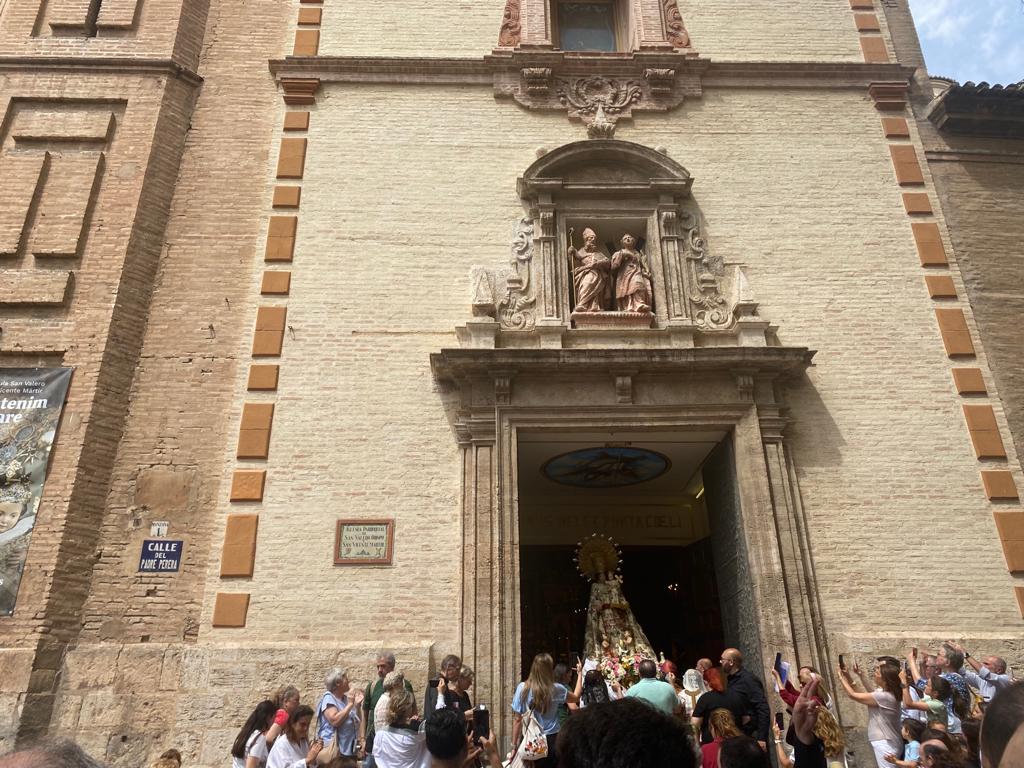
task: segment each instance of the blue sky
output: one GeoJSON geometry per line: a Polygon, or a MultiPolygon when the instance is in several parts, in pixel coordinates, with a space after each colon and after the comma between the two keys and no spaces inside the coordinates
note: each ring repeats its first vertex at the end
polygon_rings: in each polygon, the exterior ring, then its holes
{"type": "Polygon", "coordinates": [[[1008,84],[1024,80],[1024,0],[910,0],[910,5],[918,30],[929,74],[953,78],[962,83],[969,81],[1008,84]]]}

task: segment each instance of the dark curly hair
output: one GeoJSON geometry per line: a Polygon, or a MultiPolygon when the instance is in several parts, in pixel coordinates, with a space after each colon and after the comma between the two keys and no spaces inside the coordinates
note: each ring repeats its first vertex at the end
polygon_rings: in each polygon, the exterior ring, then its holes
{"type": "Polygon", "coordinates": [[[587,706],[568,719],[559,734],[556,749],[560,768],[633,768],[638,765],[647,768],[694,768],[696,761],[688,729],[677,719],[664,714],[638,699],[627,698],[621,700],[587,706]]]}

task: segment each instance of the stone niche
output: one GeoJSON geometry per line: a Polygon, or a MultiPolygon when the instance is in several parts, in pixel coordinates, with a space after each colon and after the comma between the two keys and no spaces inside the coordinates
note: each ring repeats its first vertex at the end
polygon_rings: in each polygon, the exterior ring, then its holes
{"type": "Polygon", "coordinates": [[[765,347],[774,343],[774,329],[758,315],[742,266],[716,259],[703,236],[700,210],[691,195],[692,178],[687,170],[664,153],[634,143],[609,139],[594,139],[568,144],[540,156],[518,180],[517,190],[528,212],[513,228],[510,264],[506,267],[472,267],[470,278],[472,319],[457,330],[461,346],[481,348],[556,348],[626,346],[681,347],[736,345],[765,347]],[[623,283],[643,284],[643,299],[626,302],[615,288],[631,261],[637,265],[623,283]],[[626,233],[634,237],[637,245],[614,258],[626,233]],[[593,243],[585,253],[584,234],[589,230],[593,243]]]}

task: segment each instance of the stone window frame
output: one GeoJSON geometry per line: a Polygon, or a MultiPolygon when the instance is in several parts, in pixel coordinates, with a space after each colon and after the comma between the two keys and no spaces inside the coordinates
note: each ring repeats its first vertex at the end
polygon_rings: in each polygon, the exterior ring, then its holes
{"type": "MultiPolygon", "coordinates": [[[[676,0],[613,0],[622,9],[623,23],[616,22],[625,34],[615,53],[601,52],[597,55],[626,57],[638,51],[670,51],[674,49],[690,49],[690,43],[676,0]]],[[[542,52],[559,50],[555,6],[560,0],[507,0],[500,29],[497,48],[542,52]]],[[[570,54],[595,55],[591,52],[579,51],[570,54]]]]}

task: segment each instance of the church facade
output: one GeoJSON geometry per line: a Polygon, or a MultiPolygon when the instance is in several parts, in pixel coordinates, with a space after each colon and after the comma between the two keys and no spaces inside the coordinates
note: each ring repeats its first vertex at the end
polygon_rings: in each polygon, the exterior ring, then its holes
{"type": "MultiPolygon", "coordinates": [[[[255,703],[287,683],[314,702],[332,665],[365,685],[380,647],[392,648],[420,692],[442,656],[454,652],[476,671],[475,701],[489,704],[503,736],[509,734],[510,697],[534,651],[571,661],[582,648],[588,587],[572,564],[577,542],[594,533],[620,544],[622,586],[654,649],[685,667],[735,644],[763,677],[776,652],[833,676],[838,655],[866,660],[960,637],[970,649],[1024,662],[1024,513],[1019,505],[1021,426],[1014,376],[1022,361],[1012,332],[1024,282],[1005,249],[1019,248],[1021,222],[1001,202],[1019,197],[1020,137],[962,117],[985,109],[928,78],[905,0],[820,0],[790,5],[679,0],[432,0],[422,3],[201,0],[0,0],[0,365],[9,370],[73,369],[31,538],[2,564],[20,580],[10,615],[0,617],[0,752],[44,736],[68,736],[111,765],[138,765],[173,745],[194,765],[222,765],[238,728],[255,703]],[[980,188],[991,202],[966,215],[980,188]]],[[[840,705],[852,742],[863,742],[863,712],[840,705]]]]}

